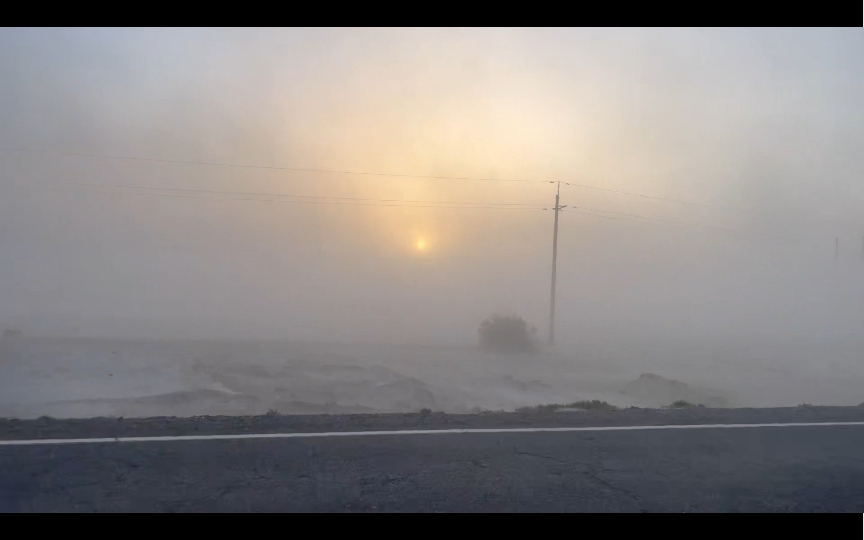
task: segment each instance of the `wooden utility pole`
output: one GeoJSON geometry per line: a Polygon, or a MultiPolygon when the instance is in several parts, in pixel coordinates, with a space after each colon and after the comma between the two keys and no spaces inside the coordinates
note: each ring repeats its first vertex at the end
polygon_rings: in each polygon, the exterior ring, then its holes
{"type": "Polygon", "coordinates": [[[559,211],[567,206],[560,206],[560,182],[556,182],[557,186],[554,211],[554,226],[553,239],[552,262],[551,288],[550,297],[549,340],[550,345],[554,344],[555,319],[556,297],[557,260],[558,223],[559,211]]]}

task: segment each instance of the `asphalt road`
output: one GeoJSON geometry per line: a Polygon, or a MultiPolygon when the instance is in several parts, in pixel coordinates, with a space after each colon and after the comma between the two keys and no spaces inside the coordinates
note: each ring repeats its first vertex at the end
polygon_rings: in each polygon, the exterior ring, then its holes
{"type": "Polygon", "coordinates": [[[546,433],[480,433],[281,439],[213,440],[17,446],[0,446],[0,511],[5,512],[602,512],[864,512],[864,426],[815,427],[752,427],[740,429],[688,429],[546,433]]]}

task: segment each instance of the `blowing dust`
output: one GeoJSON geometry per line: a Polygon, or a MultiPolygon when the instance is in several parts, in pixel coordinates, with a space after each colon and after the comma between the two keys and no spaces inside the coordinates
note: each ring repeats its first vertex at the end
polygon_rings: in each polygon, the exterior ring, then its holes
{"type": "Polygon", "coordinates": [[[475,412],[599,400],[620,407],[663,407],[679,401],[710,407],[857,405],[864,400],[864,182],[864,35],[857,28],[711,29],[558,28],[552,29],[0,28],[0,332],[9,329],[0,343],[0,417],[54,417],[435,411],[475,412]],[[538,348],[531,354],[500,354],[478,347],[478,325],[495,314],[517,314],[537,329],[538,348]],[[554,272],[555,344],[547,346],[554,272]]]}
{"type": "MultiPolygon", "coordinates": [[[[730,349],[703,352],[702,356],[666,349],[661,359],[632,360],[637,350],[644,359],[645,342],[621,343],[598,354],[586,350],[569,355],[546,350],[529,356],[487,353],[470,346],[438,346],[206,341],[133,341],[57,338],[30,338],[5,335],[0,368],[0,417],[31,418],[49,416],[58,418],[229,415],[253,415],[276,411],[283,414],[313,414],[415,412],[425,409],[455,413],[473,413],[597,399],[619,407],[664,407],[681,400],[710,407],[741,407],[794,406],[804,402],[827,405],[858,405],[864,372],[853,358],[838,358],[837,351],[821,351],[834,360],[830,370],[775,369],[753,362],[753,348],[735,358],[730,349]]],[[[799,366],[806,366],[817,351],[789,351],[799,356],[799,366]]]]}

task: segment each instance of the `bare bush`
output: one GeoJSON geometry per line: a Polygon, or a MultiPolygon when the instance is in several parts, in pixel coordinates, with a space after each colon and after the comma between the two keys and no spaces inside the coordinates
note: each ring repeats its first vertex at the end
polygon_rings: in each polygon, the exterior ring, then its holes
{"type": "Polygon", "coordinates": [[[509,353],[524,353],[536,351],[537,347],[534,337],[537,328],[531,327],[520,317],[516,315],[509,316],[493,315],[481,323],[478,333],[480,347],[490,351],[509,353]]]}

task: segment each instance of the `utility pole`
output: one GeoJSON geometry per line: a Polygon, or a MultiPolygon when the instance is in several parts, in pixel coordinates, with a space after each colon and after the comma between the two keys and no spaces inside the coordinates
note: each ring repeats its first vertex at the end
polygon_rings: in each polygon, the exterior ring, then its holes
{"type": "Polygon", "coordinates": [[[835,270],[839,270],[839,237],[835,237],[835,270]]]}
{"type": "Polygon", "coordinates": [[[550,294],[550,310],[549,333],[549,344],[554,345],[555,316],[556,288],[557,268],[557,251],[558,229],[558,223],[559,211],[567,206],[560,206],[560,182],[556,182],[557,186],[554,211],[555,212],[554,221],[552,260],[551,291],[550,294]]]}

